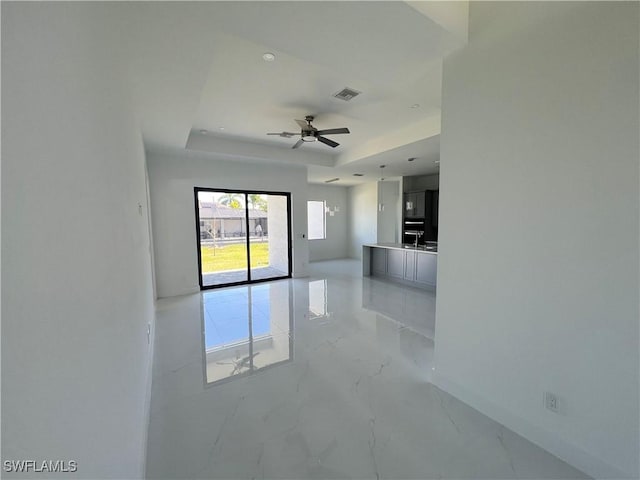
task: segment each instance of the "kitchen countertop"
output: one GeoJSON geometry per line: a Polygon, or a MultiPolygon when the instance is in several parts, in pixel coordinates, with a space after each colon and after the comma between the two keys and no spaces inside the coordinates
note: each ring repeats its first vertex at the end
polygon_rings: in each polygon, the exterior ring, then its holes
{"type": "Polygon", "coordinates": [[[378,248],[382,248],[402,250],[415,251],[420,253],[424,253],[433,254],[437,255],[437,245],[433,247],[429,246],[428,248],[422,245],[417,247],[417,248],[412,245],[407,244],[393,243],[376,243],[374,244],[364,244],[363,247],[378,248]]]}

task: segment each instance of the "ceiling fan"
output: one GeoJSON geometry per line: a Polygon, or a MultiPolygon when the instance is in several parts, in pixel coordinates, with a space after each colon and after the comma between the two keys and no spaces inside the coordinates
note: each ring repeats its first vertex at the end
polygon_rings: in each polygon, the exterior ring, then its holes
{"type": "MultiPolygon", "coordinates": [[[[300,147],[303,143],[319,141],[333,148],[337,147],[340,144],[323,136],[324,135],[345,134],[349,134],[350,132],[348,128],[340,128],[319,130],[312,126],[311,122],[314,120],[314,116],[309,115],[305,117],[305,121],[301,120],[295,120],[301,128],[301,137],[292,148],[295,149],[300,147]]],[[[267,133],[267,135],[276,135],[285,138],[290,138],[299,134],[290,132],[283,131],[278,133],[267,133]]]]}

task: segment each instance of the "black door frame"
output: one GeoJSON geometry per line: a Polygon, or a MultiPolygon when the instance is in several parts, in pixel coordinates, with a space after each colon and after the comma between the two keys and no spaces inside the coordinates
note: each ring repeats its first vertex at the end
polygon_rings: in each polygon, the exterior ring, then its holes
{"type": "Polygon", "coordinates": [[[228,189],[221,188],[199,187],[194,187],[194,203],[196,230],[196,242],[198,262],[198,281],[201,290],[205,290],[238,285],[252,284],[276,280],[284,279],[292,277],[292,239],[291,206],[291,192],[285,192],[266,191],[254,190],[228,189]],[[245,199],[245,204],[244,208],[245,212],[246,248],[247,260],[247,280],[207,286],[203,285],[202,261],[201,248],[201,237],[198,192],[212,192],[231,193],[243,195],[245,199]],[[251,279],[251,267],[248,202],[248,194],[259,194],[285,196],[287,201],[287,220],[288,232],[287,241],[288,263],[288,270],[287,275],[262,279],[251,279]]]}

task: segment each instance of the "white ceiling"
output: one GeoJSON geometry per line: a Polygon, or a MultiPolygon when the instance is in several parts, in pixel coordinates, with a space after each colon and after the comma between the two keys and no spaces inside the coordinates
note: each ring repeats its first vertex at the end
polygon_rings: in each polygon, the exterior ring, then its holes
{"type": "Polygon", "coordinates": [[[329,178],[340,177],[339,185],[352,185],[378,177],[381,163],[388,165],[385,176],[436,173],[434,162],[439,155],[441,68],[444,56],[465,44],[468,6],[464,2],[338,1],[311,1],[277,2],[257,1],[253,2],[163,2],[124,4],[127,12],[122,28],[128,31],[126,46],[129,73],[134,87],[134,101],[139,113],[144,139],[149,148],[170,147],[231,154],[237,157],[308,164],[310,182],[322,182],[329,178]],[[317,129],[348,127],[352,134],[327,136],[342,145],[334,149],[318,142],[291,149],[297,139],[265,135],[269,132],[300,132],[294,119],[304,119],[305,115],[315,115],[314,125],[317,129]],[[345,86],[363,92],[348,103],[332,96],[345,86]],[[265,62],[261,56],[267,51],[276,54],[275,62],[265,62]],[[364,173],[365,177],[353,177],[352,173],[364,173]]]}

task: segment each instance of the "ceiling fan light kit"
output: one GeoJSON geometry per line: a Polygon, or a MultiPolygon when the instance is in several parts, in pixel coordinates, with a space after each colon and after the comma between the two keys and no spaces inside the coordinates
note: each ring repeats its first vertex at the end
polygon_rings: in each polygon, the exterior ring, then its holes
{"type": "MultiPolygon", "coordinates": [[[[340,144],[330,139],[323,136],[326,135],[347,134],[351,133],[347,127],[321,130],[316,129],[311,123],[314,119],[314,117],[310,115],[306,116],[304,121],[296,119],[296,123],[301,127],[300,138],[293,146],[292,149],[297,149],[304,143],[309,143],[318,141],[333,148],[337,147],[340,144]]],[[[288,132],[276,132],[272,133],[267,133],[267,135],[277,135],[284,138],[290,138],[296,134],[288,132]]]]}

